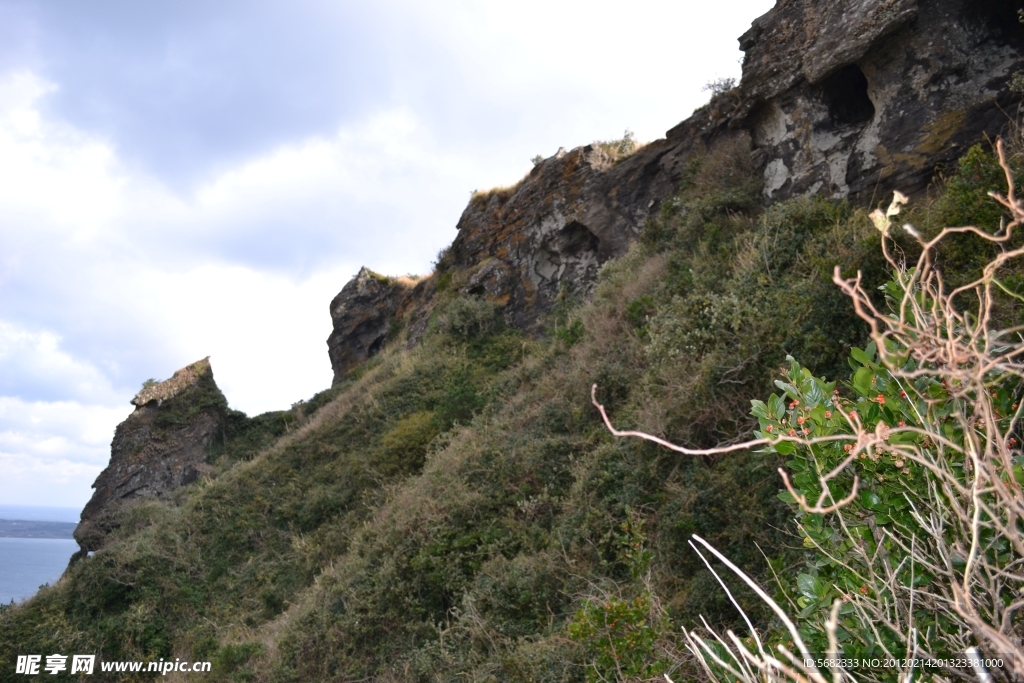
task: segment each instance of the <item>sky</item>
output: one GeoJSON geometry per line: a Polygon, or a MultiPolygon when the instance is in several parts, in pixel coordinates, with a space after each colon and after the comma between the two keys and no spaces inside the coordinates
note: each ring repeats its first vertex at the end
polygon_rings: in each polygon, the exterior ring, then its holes
{"type": "Polygon", "coordinates": [[[325,341],[331,330],[329,302],[362,265],[390,275],[428,273],[439,250],[451,243],[459,217],[472,191],[514,183],[531,168],[531,158],[633,132],[639,141],[655,140],[709,99],[704,84],[740,74],[739,37],[773,0],[706,2],[524,0],[514,3],[475,0],[277,1],[0,0],[0,505],[83,506],[107,461],[114,429],[133,409],[129,402],[147,378],[163,379],[193,361],[210,355],[215,377],[231,406],[251,415],[287,407],[330,386],[332,375],[325,341]]]}

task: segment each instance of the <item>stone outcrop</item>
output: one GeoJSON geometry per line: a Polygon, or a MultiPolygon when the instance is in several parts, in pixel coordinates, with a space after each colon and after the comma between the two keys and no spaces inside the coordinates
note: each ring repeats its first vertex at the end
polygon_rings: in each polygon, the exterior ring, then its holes
{"type": "Polygon", "coordinates": [[[1007,126],[1019,100],[1007,87],[1013,73],[1024,68],[1024,29],[1017,14],[1019,3],[996,0],[861,0],[839,3],[816,0],[780,0],[772,10],[758,19],[739,40],[745,56],[742,78],[729,125],[750,130],[755,147],[765,154],[765,199],[772,200],[808,193],[868,200],[881,198],[895,188],[912,195],[925,189],[938,169],[948,166],[985,135],[994,136],[1007,126]]]}
{"type": "Polygon", "coordinates": [[[464,273],[462,292],[505,304],[509,323],[531,332],[541,313],[546,312],[560,295],[588,295],[601,263],[623,252],[639,233],[651,211],[672,188],[670,182],[659,188],[651,188],[645,179],[658,180],[665,176],[657,167],[661,155],[653,149],[643,151],[617,164],[601,146],[591,145],[560,153],[537,164],[529,175],[515,187],[476,194],[458,221],[458,234],[449,251],[450,266],[464,273]],[[637,199],[651,194],[647,202],[637,199]]]}
{"type": "MultiPolygon", "coordinates": [[[[1024,72],[1024,27],[1017,18],[1018,3],[999,0],[851,0],[780,0],[772,10],[756,20],[739,41],[745,56],[740,86],[719,95],[657,141],[618,161],[600,145],[581,147],[543,160],[517,186],[474,195],[461,217],[446,267],[459,273],[459,292],[503,304],[508,323],[536,334],[543,316],[562,295],[589,296],[601,263],[624,252],[665,200],[674,195],[692,155],[711,153],[725,145],[744,148],[763,177],[766,204],[801,194],[820,194],[862,202],[881,201],[895,188],[912,195],[924,191],[938,171],[951,166],[969,145],[1005,130],[1021,98],[1008,89],[1013,73],[1024,72]]],[[[361,272],[331,304],[335,327],[329,342],[336,379],[376,351],[395,317],[428,304],[433,290],[425,283],[415,294],[372,285],[361,272]]],[[[438,273],[423,282],[437,283],[438,273]]]]}
{"type": "MultiPolygon", "coordinates": [[[[329,308],[334,328],[327,341],[330,359],[334,373],[334,383],[338,382],[352,369],[379,351],[399,320],[404,319],[414,303],[425,303],[433,293],[432,282],[407,278],[388,278],[363,267],[332,301],[329,308]]],[[[417,340],[425,328],[427,311],[423,308],[411,325],[410,335],[413,340],[417,340]]]]}
{"type": "Polygon", "coordinates": [[[209,449],[213,441],[222,432],[228,404],[214,381],[208,357],[179,370],[170,379],[147,386],[131,401],[136,407],[135,411],[117,427],[111,446],[110,462],[93,484],[94,494],[84,509],[74,535],[84,553],[101,547],[107,534],[118,525],[118,514],[125,504],[146,497],[161,497],[195,480],[207,468],[209,449]]]}

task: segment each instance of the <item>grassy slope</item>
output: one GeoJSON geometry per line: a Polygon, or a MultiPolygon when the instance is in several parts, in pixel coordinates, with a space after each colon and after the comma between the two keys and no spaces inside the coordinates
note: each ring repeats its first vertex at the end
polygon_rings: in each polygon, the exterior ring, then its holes
{"type": "MultiPolygon", "coordinates": [[[[628,255],[605,267],[592,303],[559,307],[548,340],[531,341],[503,327],[493,306],[443,293],[431,332],[410,352],[395,343],[344,383],[291,410],[248,418],[235,412],[226,440],[213,453],[217,474],[180,492],[172,502],[146,502],[133,509],[103,551],[72,566],[61,581],[24,605],[0,610],[0,680],[11,678],[17,653],[96,653],[103,659],[176,657],[215,662],[214,680],[304,681],[309,680],[583,680],[602,648],[595,639],[569,638],[569,625],[584,605],[654,594],[667,618],[650,620],[652,645],[639,654],[652,661],[671,659],[679,624],[733,624],[735,615],[685,542],[696,531],[757,576],[766,574],[765,553],[779,569],[795,561],[773,462],[756,453],[709,460],[685,459],[644,443],[608,437],[588,401],[593,381],[616,422],[697,446],[748,435],[750,398],[765,397],[787,352],[821,375],[843,377],[847,349],[865,334],[830,282],[833,264],[864,271],[867,281],[884,282],[874,230],[862,211],[821,199],[794,199],[761,213],[755,176],[742,150],[724,150],[715,157],[693,160],[683,187],[628,255]],[[637,572],[632,541],[650,551],[650,573],[637,572]],[[624,534],[622,524],[643,521],[643,533],[624,534]]],[[[976,153],[944,196],[925,204],[913,218],[922,230],[974,219],[992,182],[992,160],[976,153]]],[[[948,257],[957,269],[971,265],[970,245],[948,257]]],[[[738,592],[739,599],[764,619],[751,596],[738,592]]]]}

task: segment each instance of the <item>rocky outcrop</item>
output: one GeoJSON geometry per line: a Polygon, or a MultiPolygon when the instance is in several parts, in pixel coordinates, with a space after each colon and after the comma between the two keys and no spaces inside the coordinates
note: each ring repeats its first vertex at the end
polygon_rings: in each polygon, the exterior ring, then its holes
{"type": "MultiPolygon", "coordinates": [[[[407,278],[388,278],[363,267],[332,301],[329,308],[334,328],[327,341],[330,359],[334,373],[334,383],[340,381],[350,370],[377,353],[389,335],[415,304],[424,304],[433,293],[432,282],[407,278]]],[[[411,338],[416,341],[425,329],[427,310],[423,310],[412,323],[411,338]]]]}
{"type": "MultiPolygon", "coordinates": [[[[644,165],[657,162],[658,154],[642,154],[616,167],[613,158],[599,146],[588,146],[560,153],[538,164],[517,187],[476,194],[458,222],[458,234],[450,249],[450,266],[464,273],[463,293],[481,296],[506,306],[508,322],[528,331],[560,295],[588,295],[601,263],[622,253],[639,233],[651,209],[670,187],[667,183],[654,201],[638,205],[633,195],[625,200],[620,194],[644,195],[652,190],[642,181],[644,165]]],[[[655,171],[650,178],[662,175],[655,171]]]]}
{"type": "Polygon", "coordinates": [[[758,19],[739,40],[745,56],[742,78],[729,125],[750,130],[755,147],[765,154],[765,198],[770,201],[799,194],[815,193],[870,200],[896,189],[912,194],[924,191],[937,170],[952,164],[970,145],[1005,128],[1014,111],[1016,99],[1007,87],[1013,73],[1023,68],[1024,31],[1017,14],[1019,3],[996,0],[856,0],[840,3],[817,0],[780,0],[772,10],[758,19]]]}
{"type": "Polygon", "coordinates": [[[131,401],[136,407],[135,411],[117,427],[111,446],[110,462],[93,484],[94,494],[84,509],[74,535],[84,553],[101,547],[107,534],[118,525],[118,514],[125,504],[146,497],[161,497],[195,480],[207,467],[209,449],[213,441],[222,431],[228,404],[214,381],[208,357],[179,370],[168,380],[148,385],[131,401]]]}
{"type": "MultiPolygon", "coordinates": [[[[459,292],[504,304],[507,322],[525,331],[538,333],[541,318],[562,295],[589,296],[601,263],[624,252],[665,200],[675,194],[689,159],[724,146],[749,153],[763,177],[765,203],[803,194],[819,193],[863,202],[884,197],[896,188],[910,195],[924,191],[939,170],[951,165],[973,143],[1004,130],[1020,98],[1007,87],[1014,73],[1024,70],[1024,27],[1017,18],[1018,3],[999,0],[888,0],[781,0],[739,39],[745,55],[741,85],[716,97],[657,141],[622,159],[615,159],[601,144],[582,147],[543,160],[517,186],[474,195],[461,217],[446,267],[456,272],[459,292]]],[[[360,273],[331,304],[336,328],[329,341],[336,379],[374,352],[399,309],[409,310],[430,300],[427,289],[412,298],[395,290],[376,289],[360,273]]]]}

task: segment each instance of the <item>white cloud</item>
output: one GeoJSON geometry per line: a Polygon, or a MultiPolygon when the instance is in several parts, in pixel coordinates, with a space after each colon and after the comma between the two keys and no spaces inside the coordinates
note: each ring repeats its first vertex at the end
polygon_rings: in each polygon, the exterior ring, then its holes
{"type": "MultiPolygon", "coordinates": [[[[490,130],[491,139],[514,135],[520,140],[532,129],[532,140],[554,146],[540,151],[547,156],[560,145],[569,147],[619,135],[625,127],[633,130],[643,140],[657,139],[710,97],[700,88],[712,78],[740,76],[738,38],[756,17],[772,8],[775,0],[737,0],[727,3],[667,2],[660,0],[639,0],[629,3],[596,0],[586,3],[551,0],[524,0],[515,4],[458,0],[427,3],[390,0],[389,12],[413,34],[428,35],[450,55],[452,73],[443,73],[448,81],[458,76],[464,89],[472,89],[474,100],[486,100],[508,111],[525,130],[490,130]],[[565,139],[573,133],[584,137],[565,139]]],[[[405,71],[409,78],[401,83],[407,91],[416,91],[424,81],[436,87],[430,72],[437,64],[429,61],[405,71]]],[[[394,45],[396,51],[418,49],[414,41],[394,45]]],[[[416,66],[416,54],[404,54],[403,60],[416,66]]]]}
{"type": "Polygon", "coordinates": [[[92,495],[91,486],[105,465],[87,465],[77,458],[52,461],[42,460],[36,455],[9,454],[0,449],[0,466],[6,474],[0,481],[0,498],[4,505],[83,507],[92,495]]]}
{"type": "MultiPolygon", "coordinates": [[[[216,381],[233,407],[251,414],[288,407],[292,403],[329,387],[332,375],[326,351],[326,339],[332,328],[327,305],[342,284],[356,271],[354,265],[321,272],[301,282],[239,266],[215,264],[177,273],[139,272],[140,285],[151,294],[154,306],[143,317],[147,324],[156,324],[155,316],[176,322],[166,333],[179,353],[179,367],[210,354],[216,381]]],[[[155,369],[158,379],[165,378],[178,367],[155,369]]]]}
{"type": "Polygon", "coordinates": [[[328,303],[363,262],[388,273],[416,271],[452,233],[440,237],[430,223],[453,225],[464,196],[446,203],[436,190],[453,176],[472,177],[472,163],[441,156],[409,110],[389,110],[323,138],[312,138],[271,150],[221,174],[192,195],[182,197],[151,178],[130,174],[102,141],[41,116],[37,101],[53,88],[33,74],[21,72],[0,79],[0,182],[0,214],[6,227],[0,232],[0,284],[20,292],[20,298],[0,301],[0,465],[9,476],[7,488],[0,487],[0,503],[62,503],[67,497],[84,502],[97,471],[107,460],[113,427],[131,411],[126,403],[145,377],[165,378],[187,363],[211,354],[216,378],[232,405],[251,414],[284,407],[330,386],[331,372],[325,342],[331,328],[328,303]],[[279,246],[261,229],[301,250],[328,246],[313,267],[300,275],[266,267],[258,259],[279,246]],[[390,181],[398,175],[419,180],[398,191],[390,181]],[[253,243],[254,254],[237,248],[232,239],[253,243]],[[226,242],[235,252],[215,250],[226,242]]]}
{"type": "Polygon", "coordinates": [[[122,181],[112,172],[115,161],[112,150],[101,141],[83,134],[64,124],[44,120],[38,109],[38,101],[57,87],[31,72],[17,71],[0,76],[0,200],[5,221],[14,218],[31,225],[34,234],[41,232],[54,233],[69,238],[91,233],[107,223],[117,208],[122,181]]]}
{"type": "Polygon", "coordinates": [[[103,405],[115,404],[120,397],[113,388],[110,381],[100,370],[90,363],[73,357],[61,347],[59,336],[51,331],[30,331],[18,325],[0,320],[0,392],[11,395],[20,395],[28,393],[45,395],[53,399],[73,399],[103,405]]]}
{"type": "Polygon", "coordinates": [[[0,397],[0,469],[5,473],[0,479],[0,500],[5,504],[82,506],[91,495],[90,486],[108,461],[110,444],[115,428],[131,411],[132,406],[114,407],[91,405],[75,401],[27,401],[10,397],[0,397]]]}

